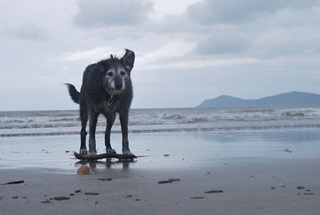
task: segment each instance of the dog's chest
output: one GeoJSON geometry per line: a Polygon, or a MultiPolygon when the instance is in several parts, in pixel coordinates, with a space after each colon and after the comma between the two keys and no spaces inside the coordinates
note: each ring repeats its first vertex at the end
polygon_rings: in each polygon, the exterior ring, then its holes
{"type": "Polygon", "coordinates": [[[104,100],[100,106],[99,104],[100,109],[99,112],[101,112],[105,114],[106,115],[113,115],[115,113],[119,111],[120,101],[118,100],[113,100],[107,99],[109,100],[104,100]]]}

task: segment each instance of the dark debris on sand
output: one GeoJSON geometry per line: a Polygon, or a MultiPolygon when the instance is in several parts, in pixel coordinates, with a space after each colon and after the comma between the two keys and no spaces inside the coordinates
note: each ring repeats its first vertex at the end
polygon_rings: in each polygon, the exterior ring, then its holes
{"type": "Polygon", "coordinates": [[[158,184],[162,184],[175,183],[181,181],[181,179],[177,178],[171,178],[171,179],[160,181],[159,180],[158,184]]]}

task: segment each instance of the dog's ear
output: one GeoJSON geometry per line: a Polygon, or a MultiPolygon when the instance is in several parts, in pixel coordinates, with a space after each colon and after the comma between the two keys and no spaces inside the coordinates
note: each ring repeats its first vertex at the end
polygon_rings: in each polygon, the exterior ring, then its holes
{"type": "Polygon", "coordinates": [[[131,71],[134,65],[135,55],[136,54],[132,51],[128,49],[125,49],[126,51],[125,55],[121,58],[121,60],[126,68],[130,71],[131,71]]]}

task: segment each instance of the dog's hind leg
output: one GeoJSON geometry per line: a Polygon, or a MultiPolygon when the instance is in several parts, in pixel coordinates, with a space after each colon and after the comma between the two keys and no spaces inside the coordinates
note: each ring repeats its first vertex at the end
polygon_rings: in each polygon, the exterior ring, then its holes
{"type": "Polygon", "coordinates": [[[81,130],[80,134],[81,140],[80,150],[80,154],[87,154],[86,141],[86,134],[87,136],[86,127],[88,119],[88,116],[87,109],[81,105],[80,106],[80,111],[81,127],[82,127],[81,130]]]}
{"type": "Polygon", "coordinates": [[[105,139],[106,153],[109,154],[114,154],[117,152],[113,149],[112,149],[110,141],[111,133],[111,129],[114,123],[115,119],[115,114],[112,115],[105,118],[107,118],[107,124],[105,134],[105,139]]]}
{"type": "Polygon", "coordinates": [[[96,127],[99,114],[95,112],[91,112],[90,114],[89,121],[89,154],[97,154],[96,147],[96,138],[95,140],[96,127]]]}
{"type": "Polygon", "coordinates": [[[122,150],[123,154],[128,155],[133,155],[129,148],[128,131],[128,113],[124,113],[126,114],[120,114],[120,119],[122,134],[122,150]]]}

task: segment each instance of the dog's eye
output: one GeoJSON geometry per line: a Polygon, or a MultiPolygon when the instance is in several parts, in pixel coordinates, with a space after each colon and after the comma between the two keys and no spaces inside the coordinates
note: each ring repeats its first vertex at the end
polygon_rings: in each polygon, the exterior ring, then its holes
{"type": "Polygon", "coordinates": [[[126,72],[124,71],[122,71],[120,72],[121,76],[127,75],[126,74],[126,72]]]}
{"type": "Polygon", "coordinates": [[[113,76],[113,71],[112,73],[111,71],[106,74],[111,77],[113,76]]]}

